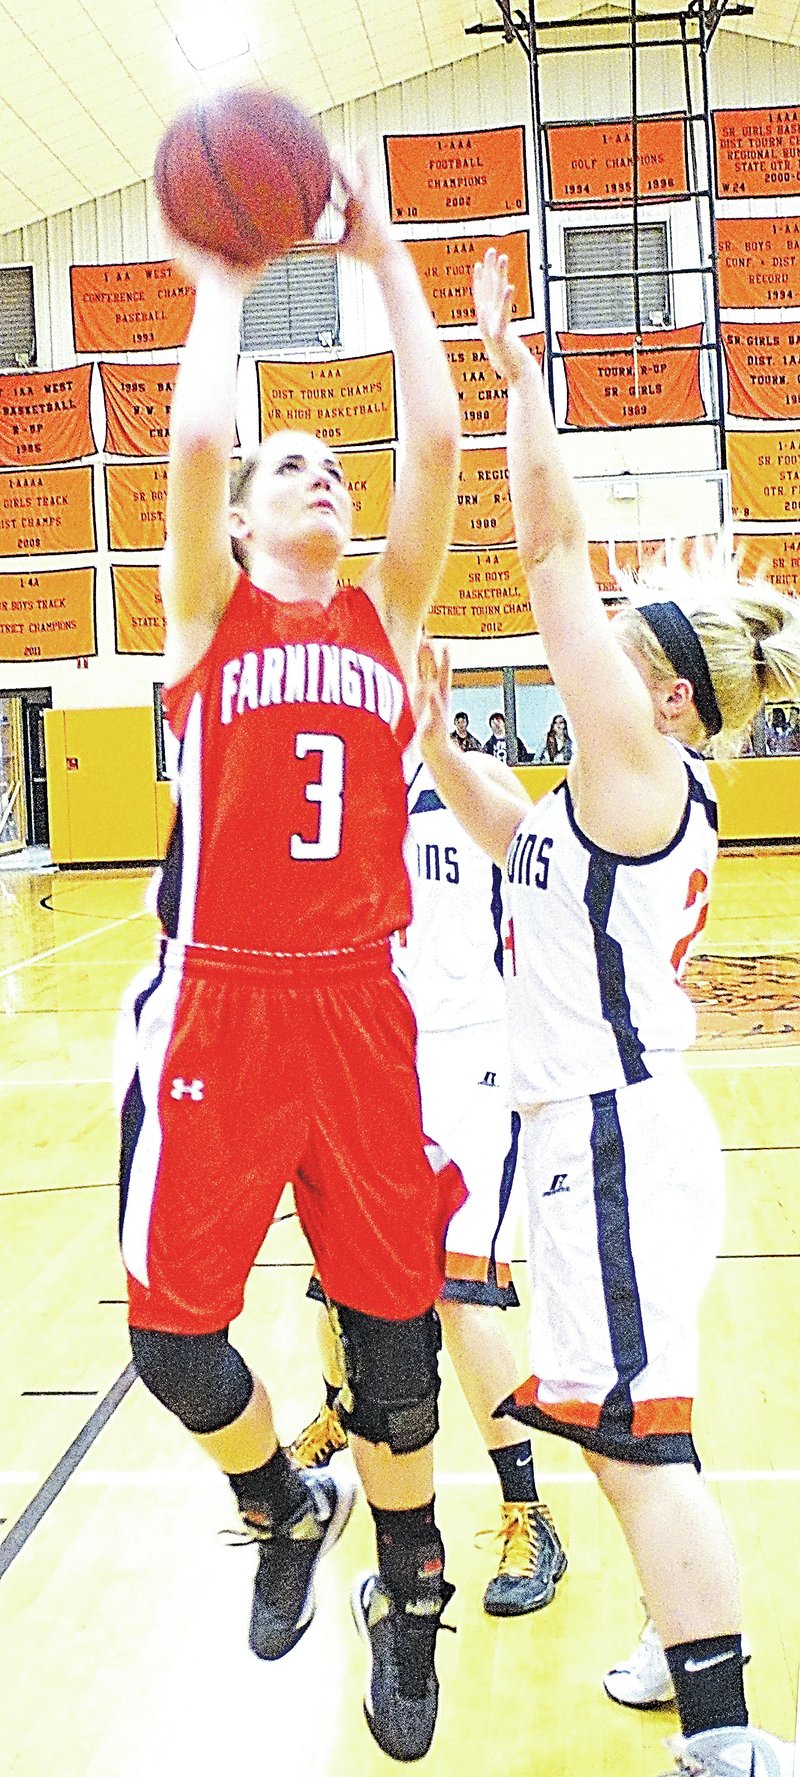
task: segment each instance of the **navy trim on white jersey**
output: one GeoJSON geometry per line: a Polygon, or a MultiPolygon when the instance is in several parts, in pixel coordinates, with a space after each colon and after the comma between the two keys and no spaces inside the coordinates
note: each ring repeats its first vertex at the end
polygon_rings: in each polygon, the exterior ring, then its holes
{"type": "Polygon", "coordinates": [[[637,856],[613,852],[591,840],[579,826],[576,816],[569,786],[566,779],[553,790],[552,795],[563,794],[570,824],[576,837],[584,848],[593,855],[599,855],[626,866],[637,867],[655,863],[669,856],[685,836],[690,816],[692,803],[697,802],[703,807],[710,825],[717,831],[716,806],[708,796],[684,759],[684,766],[687,778],[687,797],[678,829],[672,839],[663,847],[657,851],[637,856]]]}
{"type": "Polygon", "coordinates": [[[647,1079],[651,1076],[643,1061],[644,1046],[633,1023],[625,978],[625,966],[621,944],[609,935],[608,925],[619,859],[596,849],[590,859],[584,896],[584,901],[592,927],[602,1012],[613,1033],[626,1082],[631,1085],[647,1079]]]}
{"type": "Polygon", "coordinates": [[[502,890],[503,873],[497,865],[492,864],[492,875],[491,914],[496,936],[496,941],[494,957],[496,967],[501,978],[504,976],[503,958],[504,954],[502,924],[503,919],[502,890]]]}
{"type": "Polygon", "coordinates": [[[446,806],[435,789],[427,788],[421,791],[414,805],[409,807],[409,815],[412,816],[425,813],[430,813],[443,810],[446,806]]]}
{"type": "MultiPolygon", "coordinates": [[[[119,1194],[119,1239],[121,1245],[123,1224],[126,1210],[133,1158],[144,1120],[145,1110],[139,1075],[138,1066],[133,1074],[123,1102],[121,1117],[121,1140],[119,1194]]],[[[163,978],[163,961],[154,978],[135,999],[133,1011],[135,1028],[138,1035],[141,1015],[145,1005],[158,988],[163,978]]]]}

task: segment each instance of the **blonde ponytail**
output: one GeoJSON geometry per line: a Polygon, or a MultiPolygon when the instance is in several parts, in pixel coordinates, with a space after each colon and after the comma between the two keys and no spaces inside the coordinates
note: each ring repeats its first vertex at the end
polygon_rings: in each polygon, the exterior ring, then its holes
{"type": "Polygon", "coordinates": [[[800,599],[781,593],[765,580],[739,581],[734,564],[720,551],[690,568],[650,568],[637,575],[619,575],[621,589],[630,602],[615,620],[650,670],[660,679],[674,678],[674,670],[649,627],[634,607],[654,599],[673,599],[691,621],[703,648],[723,723],[721,733],[710,744],[698,719],[698,742],[718,755],[732,754],[760,705],[766,700],[800,699],[800,599]]]}

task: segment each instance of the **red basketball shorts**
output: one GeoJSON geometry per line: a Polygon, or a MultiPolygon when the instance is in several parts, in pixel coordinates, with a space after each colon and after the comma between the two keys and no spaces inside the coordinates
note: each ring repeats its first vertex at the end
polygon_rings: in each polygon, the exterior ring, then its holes
{"type": "Polygon", "coordinates": [[[326,1295],[338,1303],[387,1319],[408,1319],[428,1310],[442,1290],[446,1223],[465,1197],[460,1172],[422,1134],[415,1062],[416,1027],[407,1001],[391,972],[385,947],[310,959],[221,956],[166,943],[158,972],[137,991],[124,1015],[118,1052],[122,1074],[121,1235],[133,1325],[178,1333],[208,1333],[227,1325],[242,1309],[245,1283],[287,1182],[293,1182],[299,1218],[311,1246],[326,1295]]]}

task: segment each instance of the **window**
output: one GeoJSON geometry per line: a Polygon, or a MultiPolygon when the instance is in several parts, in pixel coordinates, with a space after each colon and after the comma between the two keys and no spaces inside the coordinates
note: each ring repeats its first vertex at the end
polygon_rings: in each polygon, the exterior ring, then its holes
{"type": "MultiPolygon", "coordinates": [[[[564,235],[564,269],[567,276],[566,291],[567,327],[571,330],[627,331],[635,326],[634,279],[611,275],[633,270],[634,232],[632,225],[566,228],[564,235]]],[[[638,231],[640,268],[654,274],[639,278],[641,320],[644,329],[668,325],[671,319],[668,268],[667,225],[659,222],[643,224],[638,231]]]]}
{"type": "Polygon", "coordinates": [[[153,689],[156,765],[156,776],[158,781],[174,782],[177,778],[178,760],[178,744],[169,727],[164,713],[162,701],[162,684],[154,683],[153,689]]]}
{"type": "Polygon", "coordinates": [[[335,256],[318,252],[293,253],[269,265],[263,277],[244,301],[240,348],[247,353],[270,352],[300,348],[332,347],[340,343],[338,268],[335,256]]]}
{"type": "Polygon", "coordinates": [[[37,364],[33,279],[33,268],[27,264],[22,266],[0,267],[0,366],[25,370],[37,364]]]}

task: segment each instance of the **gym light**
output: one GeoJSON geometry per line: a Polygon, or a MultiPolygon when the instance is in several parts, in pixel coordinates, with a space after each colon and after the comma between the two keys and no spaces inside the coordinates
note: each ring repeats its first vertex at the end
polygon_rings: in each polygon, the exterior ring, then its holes
{"type": "Polygon", "coordinates": [[[200,71],[238,59],[248,54],[250,46],[245,31],[220,8],[211,7],[188,14],[183,23],[175,28],[176,39],[184,55],[194,69],[200,71]]]}

